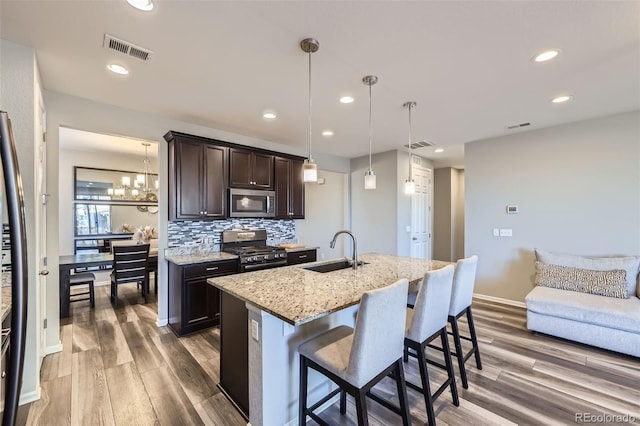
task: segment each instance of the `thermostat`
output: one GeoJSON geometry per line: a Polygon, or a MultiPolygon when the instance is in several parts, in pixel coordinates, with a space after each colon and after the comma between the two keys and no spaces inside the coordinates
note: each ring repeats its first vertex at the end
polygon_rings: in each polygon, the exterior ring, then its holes
{"type": "Polygon", "coordinates": [[[515,205],[509,206],[510,205],[506,206],[506,212],[509,214],[517,214],[518,212],[518,206],[515,205]]]}

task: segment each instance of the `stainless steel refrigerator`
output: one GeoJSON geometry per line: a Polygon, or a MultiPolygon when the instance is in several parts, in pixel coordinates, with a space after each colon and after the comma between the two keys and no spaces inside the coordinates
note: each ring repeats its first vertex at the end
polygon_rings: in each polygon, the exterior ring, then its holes
{"type": "Polygon", "coordinates": [[[2,394],[0,398],[2,405],[2,426],[15,425],[23,371],[26,334],[28,283],[27,250],[22,180],[20,175],[11,125],[7,112],[0,111],[0,154],[3,181],[0,178],[0,215],[3,219],[3,229],[8,231],[8,238],[3,238],[3,249],[10,250],[9,262],[2,261],[2,326],[1,341],[2,355],[1,382],[2,394]]]}

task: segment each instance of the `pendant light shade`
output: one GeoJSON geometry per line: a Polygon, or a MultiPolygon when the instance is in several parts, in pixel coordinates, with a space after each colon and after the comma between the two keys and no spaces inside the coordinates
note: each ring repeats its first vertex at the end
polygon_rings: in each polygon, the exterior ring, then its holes
{"type": "Polygon", "coordinates": [[[412,109],[417,105],[416,102],[411,101],[403,104],[403,107],[408,108],[409,114],[409,136],[408,140],[409,152],[409,173],[408,177],[405,181],[404,190],[405,194],[411,194],[415,193],[415,183],[412,177],[412,163],[413,161],[411,152],[412,148],[412,124],[411,113],[412,109]]]}
{"type": "Polygon", "coordinates": [[[369,169],[365,172],[365,176],[364,185],[365,189],[376,189],[376,176],[372,168],[372,163],[371,159],[372,155],[372,104],[371,87],[378,82],[378,76],[369,75],[362,78],[363,83],[369,87],[369,169]]]}
{"type": "Polygon", "coordinates": [[[302,40],[300,44],[301,49],[308,54],[308,97],[309,101],[308,110],[308,118],[309,138],[308,142],[309,146],[309,154],[303,165],[303,182],[317,182],[317,165],[313,159],[311,151],[312,135],[312,105],[311,82],[311,54],[319,50],[319,42],[312,38],[307,38],[302,40]]]}

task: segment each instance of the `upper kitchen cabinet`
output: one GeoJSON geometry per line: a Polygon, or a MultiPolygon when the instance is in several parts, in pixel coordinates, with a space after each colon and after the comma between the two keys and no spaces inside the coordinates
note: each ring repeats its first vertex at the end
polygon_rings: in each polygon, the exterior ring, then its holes
{"type": "Polygon", "coordinates": [[[180,135],[173,135],[169,132],[165,137],[169,142],[169,220],[206,220],[225,219],[227,215],[227,160],[229,148],[221,146],[204,143],[196,138],[184,137],[180,135]]]}
{"type": "Polygon", "coordinates": [[[261,189],[272,190],[274,183],[273,177],[274,171],[274,156],[266,153],[262,153],[249,150],[231,148],[229,151],[230,157],[230,161],[229,186],[236,188],[261,189]]]}
{"type": "Polygon", "coordinates": [[[276,198],[276,218],[293,219],[304,219],[305,209],[304,197],[305,195],[305,189],[303,181],[303,159],[275,157],[275,170],[274,175],[276,198]]]}

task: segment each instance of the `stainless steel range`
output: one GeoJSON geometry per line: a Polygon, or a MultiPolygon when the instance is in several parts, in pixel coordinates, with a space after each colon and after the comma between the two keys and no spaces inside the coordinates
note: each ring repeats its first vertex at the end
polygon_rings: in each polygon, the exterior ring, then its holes
{"type": "Polygon", "coordinates": [[[240,272],[246,272],[287,265],[287,253],[283,248],[266,245],[267,235],[266,229],[261,230],[240,230],[224,231],[222,235],[222,250],[239,256],[240,262],[240,272]]]}

